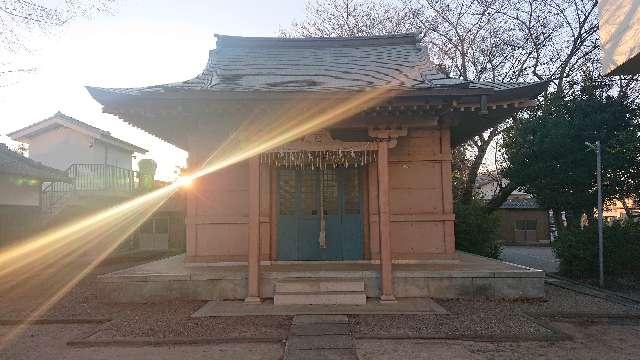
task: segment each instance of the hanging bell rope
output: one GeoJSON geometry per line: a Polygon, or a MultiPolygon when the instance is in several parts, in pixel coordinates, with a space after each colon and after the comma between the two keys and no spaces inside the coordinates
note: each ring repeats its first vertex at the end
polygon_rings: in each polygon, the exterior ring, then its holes
{"type": "Polygon", "coordinates": [[[326,238],[326,223],[324,211],[324,178],[325,172],[321,170],[320,177],[320,202],[319,206],[320,210],[320,228],[318,241],[320,249],[324,249],[327,247],[326,238]]]}

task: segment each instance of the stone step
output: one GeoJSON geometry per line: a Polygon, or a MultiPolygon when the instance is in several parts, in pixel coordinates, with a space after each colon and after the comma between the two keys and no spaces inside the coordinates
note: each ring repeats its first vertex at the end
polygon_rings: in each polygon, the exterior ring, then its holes
{"type": "Polygon", "coordinates": [[[324,279],[304,278],[299,278],[297,279],[287,279],[279,281],[275,284],[275,293],[311,293],[334,292],[364,292],[364,280],[339,279],[325,278],[324,279]]]}
{"type": "Polygon", "coordinates": [[[366,305],[366,296],[364,292],[320,292],[318,293],[278,293],[274,294],[274,305],[366,305]]]}

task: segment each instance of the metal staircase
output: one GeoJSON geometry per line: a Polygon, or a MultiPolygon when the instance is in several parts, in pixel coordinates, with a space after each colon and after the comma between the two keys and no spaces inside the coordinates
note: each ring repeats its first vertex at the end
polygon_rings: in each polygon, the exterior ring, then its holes
{"type": "Polygon", "coordinates": [[[139,189],[139,181],[138,172],[110,165],[100,164],[71,164],[65,172],[72,182],[52,182],[44,183],[42,189],[42,199],[41,206],[43,223],[48,224],[66,208],[72,205],[87,205],[85,201],[80,201],[81,198],[105,199],[114,199],[132,197],[139,189]]]}

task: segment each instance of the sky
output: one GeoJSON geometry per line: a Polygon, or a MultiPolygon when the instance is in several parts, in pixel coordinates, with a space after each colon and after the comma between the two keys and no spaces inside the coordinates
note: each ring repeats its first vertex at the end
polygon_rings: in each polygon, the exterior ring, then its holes
{"type": "Polygon", "coordinates": [[[51,116],[58,111],[108,131],[115,136],[149,150],[148,154],[135,158],[134,163],[143,158],[152,158],[158,163],[157,178],[169,181],[176,176],[175,170],[179,166],[185,166],[186,152],[116,118],[101,112],[101,106],[90,97],[84,86],[113,87],[137,87],[181,81],[193,78],[203,70],[207,60],[209,50],[215,47],[214,34],[249,36],[277,36],[280,29],[288,27],[294,20],[300,20],[304,14],[304,0],[184,0],[180,1],[158,0],[118,0],[111,15],[101,14],[89,19],[79,19],[48,34],[34,33],[27,36],[27,45],[31,50],[29,54],[10,54],[9,62],[35,68],[34,72],[13,79],[0,89],[0,142],[7,142],[6,134],[51,116]]]}

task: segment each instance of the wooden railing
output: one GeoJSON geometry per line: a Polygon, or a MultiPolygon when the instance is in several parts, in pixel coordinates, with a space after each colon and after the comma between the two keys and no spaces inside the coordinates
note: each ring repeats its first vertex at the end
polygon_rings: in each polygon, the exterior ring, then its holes
{"type": "Polygon", "coordinates": [[[139,183],[138,172],[110,165],[100,164],[72,164],[66,171],[67,176],[72,180],[68,183],[62,182],[51,182],[44,185],[42,191],[42,209],[47,215],[51,216],[58,212],[70,198],[83,193],[91,193],[109,195],[127,195],[135,193],[139,188],[139,183]]]}

